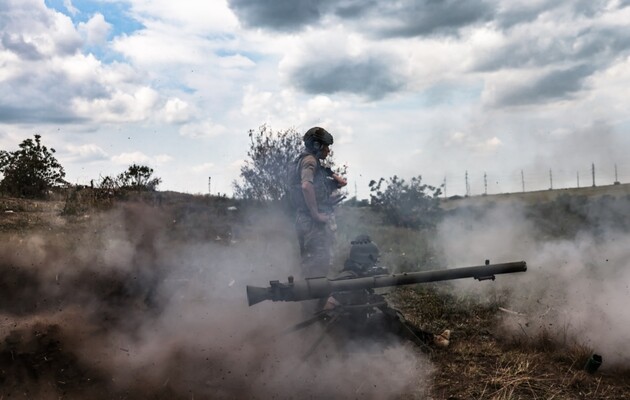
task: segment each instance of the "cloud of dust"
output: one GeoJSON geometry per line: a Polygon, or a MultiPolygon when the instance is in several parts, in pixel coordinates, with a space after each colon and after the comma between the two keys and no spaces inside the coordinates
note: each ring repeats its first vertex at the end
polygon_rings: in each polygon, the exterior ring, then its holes
{"type": "Polygon", "coordinates": [[[550,333],[560,343],[576,343],[586,345],[602,356],[608,365],[630,365],[630,356],[625,345],[630,339],[630,315],[626,312],[630,289],[630,233],[627,226],[620,226],[619,219],[630,212],[630,203],[627,198],[616,202],[617,218],[598,218],[610,214],[610,208],[602,210],[606,202],[590,201],[585,206],[586,222],[572,234],[558,236],[550,235],[541,228],[547,221],[532,217],[531,208],[522,203],[499,204],[480,209],[462,209],[447,217],[439,227],[438,239],[449,267],[480,265],[486,258],[495,263],[525,260],[528,264],[528,272],[497,276],[496,282],[456,281],[455,289],[461,293],[473,292],[480,296],[489,298],[499,292],[509,292],[509,302],[503,306],[526,316],[505,315],[505,325],[512,329],[515,335],[525,335],[532,339],[543,333],[550,333]]]}
{"type": "MultiPolygon", "coordinates": [[[[314,398],[386,398],[422,390],[431,372],[428,361],[415,350],[395,343],[384,349],[364,342],[352,351],[339,351],[335,344],[325,339],[307,360],[302,357],[323,332],[318,324],[286,335],[280,332],[305,319],[301,304],[264,302],[252,307],[247,306],[245,285],[266,286],[271,279],[285,280],[288,275],[295,273],[298,260],[293,227],[276,215],[248,215],[249,224],[237,236],[229,229],[219,233],[221,224],[199,211],[188,217],[146,206],[127,205],[94,217],[80,229],[71,228],[61,233],[49,232],[14,238],[0,245],[1,268],[21,276],[15,281],[26,282],[26,291],[13,290],[16,296],[13,306],[0,307],[4,319],[13,322],[0,332],[6,336],[12,328],[27,329],[36,320],[61,326],[63,347],[72,350],[83,365],[99,372],[114,390],[146,396],[156,392],[217,398],[276,398],[303,397],[305,393],[314,398]],[[205,221],[218,230],[209,237],[200,234],[199,224],[205,221]]],[[[4,280],[2,288],[11,288],[15,282],[4,280]]]]}

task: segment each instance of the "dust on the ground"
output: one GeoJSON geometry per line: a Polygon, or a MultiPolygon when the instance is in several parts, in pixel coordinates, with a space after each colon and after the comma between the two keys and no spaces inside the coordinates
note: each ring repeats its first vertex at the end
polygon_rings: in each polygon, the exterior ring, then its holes
{"type": "Polygon", "coordinates": [[[325,342],[305,361],[304,352],[323,334],[319,326],[287,336],[280,333],[305,318],[300,304],[262,304],[249,308],[245,296],[245,284],[264,284],[273,278],[283,279],[296,272],[297,250],[291,222],[280,213],[266,214],[256,210],[244,211],[218,201],[210,203],[202,201],[155,205],[142,202],[124,202],[112,208],[61,216],[62,202],[5,202],[5,214],[0,222],[0,291],[4,294],[0,309],[0,395],[6,398],[68,399],[315,398],[386,398],[426,394],[431,364],[421,352],[398,343],[382,348],[362,342],[361,351],[339,354],[337,348],[325,342]]]}

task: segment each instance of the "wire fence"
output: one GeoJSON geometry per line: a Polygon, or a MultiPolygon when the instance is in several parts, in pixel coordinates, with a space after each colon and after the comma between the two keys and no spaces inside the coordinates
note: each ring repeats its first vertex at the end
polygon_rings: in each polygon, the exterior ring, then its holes
{"type": "Polygon", "coordinates": [[[536,168],[517,170],[508,172],[494,171],[464,170],[459,174],[446,174],[442,183],[444,187],[443,192],[444,197],[457,196],[471,196],[487,194],[497,194],[573,188],[579,188],[610,185],[626,183],[630,183],[630,163],[613,163],[605,165],[592,163],[577,169],[557,168],[536,168]]]}

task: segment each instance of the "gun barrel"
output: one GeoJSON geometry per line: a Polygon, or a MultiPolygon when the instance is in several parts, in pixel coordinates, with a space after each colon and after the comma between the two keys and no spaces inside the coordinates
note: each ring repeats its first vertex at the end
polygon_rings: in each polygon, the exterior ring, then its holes
{"type": "Polygon", "coordinates": [[[338,292],[379,288],[412,284],[469,278],[480,280],[494,279],[495,275],[519,272],[525,272],[527,268],[525,261],[448,269],[416,272],[345,279],[331,280],[324,277],[314,278],[308,278],[303,281],[294,282],[291,278],[286,284],[275,281],[270,281],[270,287],[266,288],[247,286],[248,302],[250,306],[264,300],[281,301],[300,301],[328,297],[331,293],[338,292]]]}

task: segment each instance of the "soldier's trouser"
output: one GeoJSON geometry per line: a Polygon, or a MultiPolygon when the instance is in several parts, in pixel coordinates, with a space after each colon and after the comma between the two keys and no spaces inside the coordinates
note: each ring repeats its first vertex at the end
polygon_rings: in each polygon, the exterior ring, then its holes
{"type": "Polygon", "coordinates": [[[334,224],[327,224],[316,222],[307,214],[298,212],[296,219],[296,226],[298,238],[300,245],[302,272],[305,278],[327,276],[332,262],[332,253],[335,237],[335,233],[331,227],[334,224]]]}

